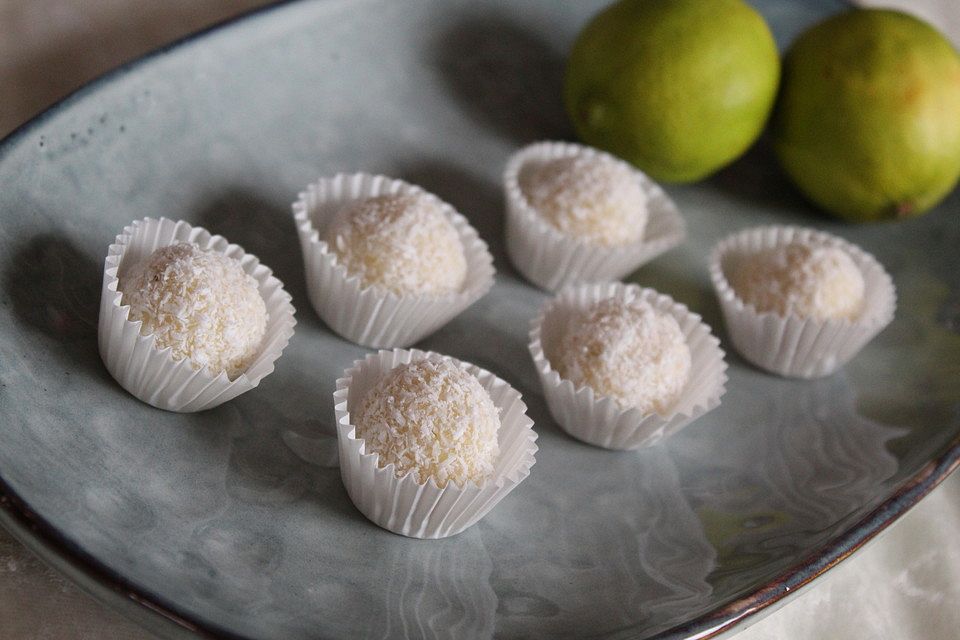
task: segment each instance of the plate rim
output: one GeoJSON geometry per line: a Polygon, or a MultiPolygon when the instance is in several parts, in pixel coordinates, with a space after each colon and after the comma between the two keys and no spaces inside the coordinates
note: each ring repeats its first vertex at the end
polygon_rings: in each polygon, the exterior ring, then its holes
{"type": "MultiPolygon", "coordinates": [[[[758,621],[771,606],[784,604],[803,588],[853,554],[898,520],[960,466],[960,433],[958,433],[916,472],[902,481],[881,503],[851,526],[773,578],[762,583],[750,591],[691,619],[651,636],[647,640],[699,640],[719,637],[758,621]]],[[[179,610],[175,606],[162,602],[163,598],[132,582],[83,550],[36,512],[6,482],[0,468],[0,525],[38,557],[106,606],[132,618],[152,632],[166,635],[186,633],[213,639],[241,639],[245,638],[179,610]]],[[[10,148],[47,120],[85,96],[153,60],[217,32],[305,0],[275,0],[268,4],[244,11],[181,37],[110,69],[63,96],[12,130],[0,140],[0,164],[6,157],[10,148]]]]}
{"type": "MultiPolygon", "coordinates": [[[[899,485],[890,496],[846,531],[773,578],[759,585],[749,593],[710,610],[692,619],[651,636],[647,640],[695,640],[717,638],[750,625],[764,617],[761,613],[774,605],[782,605],[819,577],[859,550],[894,523],[960,467],[960,433],[942,448],[940,453],[899,485]]],[[[112,610],[118,611],[120,601],[137,605],[136,621],[156,633],[188,632],[206,638],[256,640],[252,637],[240,636],[179,610],[175,606],[161,602],[162,598],[135,584],[82,550],[65,535],[32,509],[7,483],[0,472],[0,524],[44,562],[51,565],[49,557],[40,553],[41,549],[72,570],[68,573],[58,566],[52,567],[112,610]],[[79,581],[73,570],[99,588],[99,592],[79,581]]],[[[129,607],[122,613],[131,614],[129,607]]]]}

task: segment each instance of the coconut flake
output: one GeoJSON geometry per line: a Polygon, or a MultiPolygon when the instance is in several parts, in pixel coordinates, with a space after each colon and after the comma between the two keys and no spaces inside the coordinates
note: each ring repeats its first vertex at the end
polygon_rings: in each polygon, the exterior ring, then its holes
{"type": "Polygon", "coordinates": [[[142,322],[140,333],[145,336],[154,335],[157,349],[170,348],[174,361],[189,358],[192,367],[198,370],[206,367],[213,376],[225,371],[232,380],[246,369],[257,354],[266,329],[267,313],[265,304],[259,293],[257,281],[245,272],[238,261],[211,251],[203,251],[194,243],[182,242],[158,249],[131,269],[118,286],[123,294],[122,303],[130,307],[129,320],[142,322]]]}
{"type": "Polygon", "coordinates": [[[350,274],[360,278],[364,286],[377,286],[399,294],[443,294],[459,291],[466,280],[467,264],[464,247],[456,229],[437,200],[423,193],[368,198],[350,204],[338,213],[326,236],[326,241],[350,274]]]}
{"type": "Polygon", "coordinates": [[[549,223],[563,233],[606,246],[624,245],[641,240],[648,218],[646,195],[633,171],[621,162],[604,156],[590,156],[580,154],[560,158],[529,167],[520,176],[521,188],[530,205],[549,223]]]}
{"type": "Polygon", "coordinates": [[[813,244],[808,242],[795,241],[783,246],[771,248],[749,256],[742,257],[733,272],[730,282],[737,296],[760,312],[772,312],[784,317],[791,314],[822,320],[831,319],[855,319],[864,307],[865,283],[863,275],[851,257],[841,248],[813,244]]]}
{"type": "Polygon", "coordinates": [[[451,481],[462,488],[469,480],[480,485],[491,476],[499,451],[497,436],[500,425],[498,410],[489,395],[476,378],[448,361],[421,360],[396,367],[384,375],[366,394],[361,401],[354,420],[357,437],[364,440],[366,452],[379,454],[379,466],[395,465],[396,477],[402,477],[413,472],[418,483],[425,483],[431,477],[441,489],[451,481]]]}
{"type": "Polygon", "coordinates": [[[613,398],[624,408],[636,407],[644,413],[666,413],[681,394],[690,376],[691,354],[678,323],[673,316],[658,312],[647,301],[610,298],[598,302],[574,317],[560,342],[555,366],[562,377],[571,381],[576,386],[588,386],[597,393],[613,398]]]}

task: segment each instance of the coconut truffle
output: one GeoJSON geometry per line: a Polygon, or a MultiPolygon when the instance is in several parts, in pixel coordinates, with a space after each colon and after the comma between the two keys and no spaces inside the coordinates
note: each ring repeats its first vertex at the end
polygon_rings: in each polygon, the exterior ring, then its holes
{"type": "Polygon", "coordinates": [[[760,312],[769,312],[784,316],[792,314],[819,320],[836,319],[852,320],[858,316],[864,305],[865,285],[863,275],[853,259],[842,248],[816,245],[797,241],[742,258],[733,271],[730,283],[737,295],[760,312]]]}
{"type": "Polygon", "coordinates": [[[498,443],[499,413],[490,396],[475,377],[447,360],[435,361],[422,360],[396,367],[382,377],[364,396],[354,417],[357,437],[365,440],[365,452],[379,454],[379,467],[394,464],[397,478],[413,472],[417,482],[423,484],[431,477],[441,489],[451,481],[462,488],[469,480],[479,485],[491,476],[499,451],[498,443]]]}
{"type": "Polygon", "coordinates": [[[560,341],[556,367],[561,376],[579,386],[587,386],[599,394],[613,398],[624,408],[636,407],[643,413],[666,413],[681,394],[690,377],[691,353],[677,321],[672,315],[658,312],[647,301],[610,298],[598,302],[574,317],[560,341]]]}
{"type": "Polygon", "coordinates": [[[122,302],[130,307],[129,320],[143,322],[140,331],[142,336],[154,335],[157,349],[170,348],[174,361],[189,358],[192,367],[198,370],[206,367],[214,377],[224,371],[232,379],[242,373],[257,354],[265,332],[268,314],[256,280],[245,272],[237,260],[211,251],[203,251],[196,244],[183,242],[158,249],[133,267],[118,286],[123,294],[122,302]]]}
{"type": "Polygon", "coordinates": [[[397,294],[444,294],[460,291],[466,279],[467,263],[464,247],[457,231],[438,200],[422,193],[382,196],[356,201],[339,212],[326,235],[326,241],[350,274],[359,277],[363,285],[383,288],[397,294]]]}
{"type": "Polygon", "coordinates": [[[608,157],[579,154],[557,159],[533,166],[521,174],[521,189],[528,202],[545,220],[562,233],[604,246],[614,246],[628,244],[642,239],[648,216],[646,196],[635,173],[624,164],[608,157]]]}

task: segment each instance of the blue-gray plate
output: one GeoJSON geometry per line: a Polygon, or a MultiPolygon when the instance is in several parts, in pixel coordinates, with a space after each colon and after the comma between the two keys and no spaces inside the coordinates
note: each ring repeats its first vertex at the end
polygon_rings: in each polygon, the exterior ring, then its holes
{"type": "MultiPolygon", "coordinates": [[[[585,21],[606,1],[504,0],[328,0],[283,4],[170,47],[96,81],[11,135],[0,147],[0,468],[3,522],[33,549],[99,596],[162,633],[265,639],[386,637],[529,638],[700,638],[724,632],[781,601],[873,537],[946,476],[960,458],[960,198],[956,194],[928,216],[895,224],[849,227],[815,213],[780,176],[764,145],[705,183],[669,189],[690,226],[688,241],[630,277],[670,295],[702,314],[725,342],[731,374],[722,406],[660,445],[637,452],[607,452],[568,438],[549,417],[526,346],[528,322],[547,296],[520,280],[504,256],[500,175],[507,156],[529,141],[572,137],[558,99],[564,53],[585,21]],[[420,345],[487,367],[523,392],[536,425],[540,448],[531,476],[479,524],[451,540],[417,542],[370,525],[354,508],[339,481],[331,393],[341,371],[368,351],[333,336],[309,307],[290,204],[299,190],[320,175],[356,170],[385,173],[422,185],[458,207],[491,245],[499,275],[489,295],[420,345]],[[102,266],[108,245],[128,221],[146,216],[181,218],[225,236],[261,258],[284,281],[299,312],[296,337],[260,387],[208,413],[182,415],[155,410],[125,393],[107,374],[97,353],[96,326],[102,266]],[[727,232],[762,223],[800,223],[844,236],[874,254],[894,276],[900,302],[896,320],[841,372],[817,381],[786,380],[759,372],[730,353],[704,263],[710,247],[727,232]]],[[[757,0],[782,46],[810,23],[843,7],[838,0],[757,0]]]]}

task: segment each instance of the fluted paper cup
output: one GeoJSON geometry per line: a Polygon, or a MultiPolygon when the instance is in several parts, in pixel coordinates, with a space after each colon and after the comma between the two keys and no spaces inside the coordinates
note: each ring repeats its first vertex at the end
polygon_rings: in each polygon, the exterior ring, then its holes
{"type": "Polygon", "coordinates": [[[371,354],[355,363],[337,382],[334,398],[342,480],[352,501],[365,516],[380,527],[405,536],[417,538],[443,538],[457,534],[476,523],[528,476],[535,461],[537,435],[520,394],[507,383],[486,370],[433,352],[396,349],[371,354]],[[498,432],[499,455],[491,477],[482,486],[470,481],[461,488],[453,481],[440,489],[432,478],[420,485],[413,472],[398,479],[393,463],[379,467],[379,454],[366,452],[364,440],[356,437],[356,430],[351,421],[351,413],[380,378],[396,366],[425,359],[450,361],[475,377],[489,394],[500,413],[501,426],[498,432]]]}
{"type": "Polygon", "coordinates": [[[549,409],[553,417],[568,434],[585,442],[608,449],[631,450],[651,445],[674,433],[718,406],[725,391],[727,365],[719,341],[700,317],[669,297],[647,288],[619,283],[609,283],[568,287],[546,304],[531,326],[529,349],[540,378],[549,409]],[[647,301],[657,311],[671,315],[677,320],[691,353],[690,378],[679,397],[666,413],[645,413],[637,408],[624,408],[613,398],[599,393],[587,386],[576,387],[572,381],[562,378],[552,364],[558,357],[562,339],[574,319],[595,303],[608,298],[647,301]]]}
{"type": "Polygon", "coordinates": [[[618,280],[682,242],[686,236],[685,223],[675,205],[662,188],[643,173],[621,160],[595,149],[571,143],[539,142],[525,147],[512,156],[505,169],[504,180],[506,203],[506,245],[511,261],[526,279],[541,288],[552,291],[575,284],[608,282],[618,280]],[[562,233],[546,221],[529,203],[521,187],[521,176],[523,172],[546,162],[576,155],[608,158],[627,167],[635,176],[647,198],[648,220],[641,240],[620,246],[604,246],[562,233]]]}
{"type": "Polygon", "coordinates": [[[178,412],[194,412],[212,408],[256,387],[260,381],[274,370],[274,364],[294,333],[294,309],[281,281],[253,255],[218,235],[212,235],[205,229],[165,218],[145,218],[129,224],[109,247],[104,268],[98,334],[100,354],[109,372],[123,388],[142,401],[161,409],[178,412]],[[142,322],[128,320],[130,307],[123,304],[119,283],[129,270],[157,249],[180,242],[193,242],[204,250],[211,250],[237,260],[245,272],[256,280],[268,314],[267,327],[258,353],[248,368],[231,381],[225,371],[213,376],[207,368],[195,369],[189,358],[174,360],[170,348],[157,349],[154,335],[141,335],[142,322]]]}
{"type": "Polygon", "coordinates": [[[710,258],[710,275],[721,306],[728,334],[735,348],[746,360],[763,369],[786,377],[815,378],[830,375],[850,360],[893,319],[896,305],[896,292],[890,276],[873,256],[843,239],[824,232],[793,226],[766,226],[748,229],[728,236],[715,247],[710,258]],[[759,312],[740,298],[730,284],[727,275],[744,259],[759,252],[788,244],[795,241],[843,249],[860,269],[864,279],[864,308],[855,320],[835,319],[821,320],[793,315],[782,316],[771,312],[759,312]]]}
{"type": "Polygon", "coordinates": [[[331,329],[348,340],[367,347],[388,348],[407,346],[434,332],[487,293],[492,286],[495,271],[488,248],[468,221],[450,205],[412,184],[382,176],[359,173],[323,178],[308,186],[292,207],[304,257],[308,294],[315,311],[331,329]],[[467,264],[466,281],[459,292],[436,295],[400,295],[379,287],[364,287],[358,277],[350,274],[323,239],[328,226],[343,207],[357,200],[388,195],[415,194],[423,194],[439,203],[456,230],[464,247],[467,264]]]}

